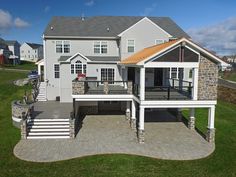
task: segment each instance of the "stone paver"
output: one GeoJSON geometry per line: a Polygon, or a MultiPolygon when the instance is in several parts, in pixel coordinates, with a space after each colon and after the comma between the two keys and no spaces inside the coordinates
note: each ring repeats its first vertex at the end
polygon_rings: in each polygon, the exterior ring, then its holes
{"type": "MultiPolygon", "coordinates": [[[[136,132],[130,128],[128,122],[123,115],[97,115],[93,116],[91,115],[85,117],[82,128],[80,130],[75,139],[57,140],[20,140],[14,149],[14,154],[19,158],[23,160],[41,162],[49,162],[63,160],[90,155],[116,153],[133,154],[163,159],[180,160],[189,160],[202,158],[211,154],[214,150],[214,144],[210,144],[204,139],[194,130],[190,130],[181,122],[176,122],[172,120],[164,122],[158,120],[154,121],[152,120],[157,116],[152,116],[145,124],[145,144],[138,144],[136,132]]],[[[162,113],[156,114],[159,117],[164,116],[159,120],[161,120],[165,117],[171,117],[172,115],[161,110],[162,113]]]]}

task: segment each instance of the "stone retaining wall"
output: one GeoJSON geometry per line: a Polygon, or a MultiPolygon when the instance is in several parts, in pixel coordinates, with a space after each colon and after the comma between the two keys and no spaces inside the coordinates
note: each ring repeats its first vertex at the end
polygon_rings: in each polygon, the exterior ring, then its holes
{"type": "Polygon", "coordinates": [[[217,91],[218,73],[218,68],[216,63],[215,63],[203,56],[200,57],[199,69],[199,73],[198,92],[198,99],[201,100],[216,100],[217,98],[217,91]]]}

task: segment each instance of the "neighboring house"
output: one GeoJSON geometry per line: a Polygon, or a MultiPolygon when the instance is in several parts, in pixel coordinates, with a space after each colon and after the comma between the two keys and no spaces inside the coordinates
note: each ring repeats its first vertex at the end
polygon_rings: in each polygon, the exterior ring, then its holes
{"type": "Polygon", "coordinates": [[[191,113],[189,126],[194,128],[194,112],[195,108],[208,108],[209,112],[208,119],[208,131],[207,136],[209,141],[214,141],[214,122],[215,106],[217,102],[217,89],[218,65],[224,62],[214,55],[190,40],[190,38],[177,24],[167,17],[126,17],[104,16],[98,16],[96,17],[83,18],[77,17],[53,17],[46,29],[43,36],[44,50],[44,64],[45,96],[45,100],[60,100],[60,102],[73,102],[74,117],[78,115],[78,111],[83,111],[93,113],[115,110],[120,111],[125,110],[127,115],[131,114],[131,124],[135,126],[137,120],[139,140],[143,142],[144,134],[145,109],[151,110],[158,108],[172,109],[177,112],[183,108],[189,108],[191,113]]]}
{"type": "Polygon", "coordinates": [[[20,48],[21,60],[33,62],[35,62],[41,59],[43,59],[43,45],[39,44],[31,43],[26,43],[26,42],[22,44],[20,48]]]}
{"type": "Polygon", "coordinates": [[[7,41],[1,38],[0,39],[0,64],[13,64],[13,65],[21,63],[19,62],[19,58],[16,54],[15,56],[15,51],[17,55],[17,43],[19,44],[16,40],[13,45],[13,41],[7,41]]]}
{"type": "Polygon", "coordinates": [[[20,46],[21,46],[19,42],[15,40],[5,40],[5,42],[8,46],[9,50],[12,51],[12,55],[13,55],[15,59],[16,57],[15,62],[17,64],[21,63],[20,62],[20,46]]]}

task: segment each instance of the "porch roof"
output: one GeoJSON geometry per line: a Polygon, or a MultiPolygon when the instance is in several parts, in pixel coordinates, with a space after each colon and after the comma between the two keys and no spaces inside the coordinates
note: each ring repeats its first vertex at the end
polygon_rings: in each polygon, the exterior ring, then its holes
{"type": "Polygon", "coordinates": [[[217,63],[222,65],[226,63],[217,56],[192,41],[189,40],[185,38],[180,38],[182,39],[179,39],[171,41],[165,43],[152,46],[144,49],[140,51],[121,61],[119,64],[124,65],[144,65],[144,61],[145,62],[160,54],[161,54],[178,45],[182,43],[184,43],[184,45],[188,45],[190,47],[207,56],[212,59],[217,63]]]}

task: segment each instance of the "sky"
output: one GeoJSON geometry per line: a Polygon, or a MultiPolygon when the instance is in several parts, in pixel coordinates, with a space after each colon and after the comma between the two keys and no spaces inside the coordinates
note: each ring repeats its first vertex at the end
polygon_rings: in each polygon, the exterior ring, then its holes
{"type": "Polygon", "coordinates": [[[122,16],[167,16],[171,18],[185,31],[191,36],[194,41],[199,43],[210,50],[214,51],[219,55],[229,55],[236,54],[236,0],[197,0],[193,1],[187,0],[183,0],[179,1],[175,0],[97,0],[31,0],[0,0],[0,37],[9,40],[17,40],[21,43],[26,42],[42,43],[42,34],[52,16],[97,16],[101,15],[122,16]]]}

